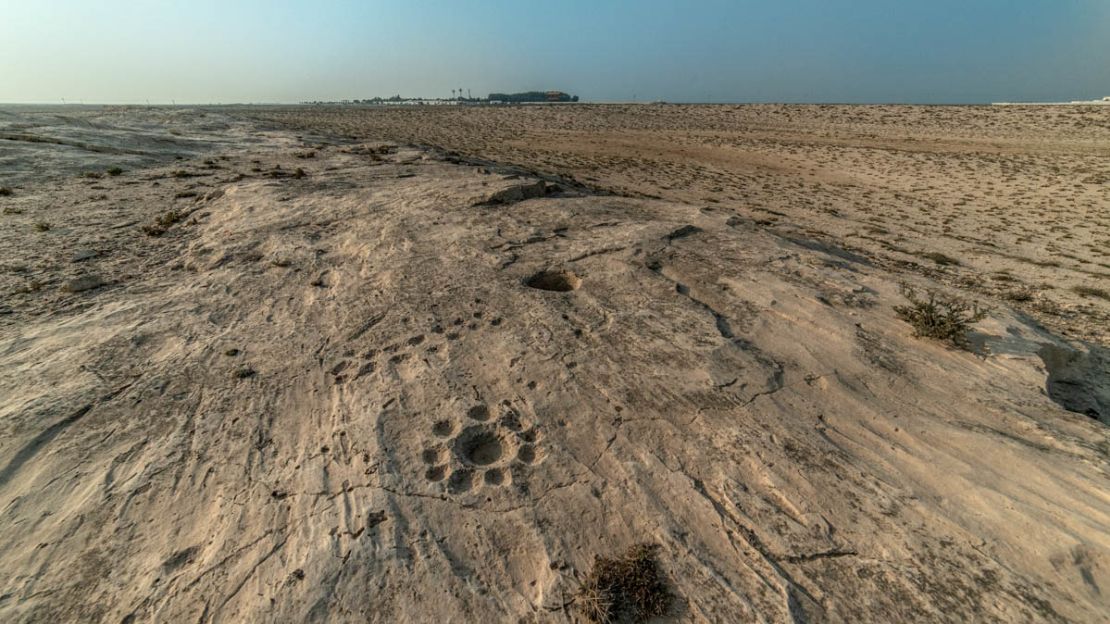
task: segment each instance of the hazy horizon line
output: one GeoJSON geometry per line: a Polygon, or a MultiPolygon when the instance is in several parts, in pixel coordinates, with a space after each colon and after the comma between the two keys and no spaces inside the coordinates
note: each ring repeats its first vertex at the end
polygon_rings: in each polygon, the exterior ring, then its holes
{"type": "MultiPolygon", "coordinates": [[[[642,99],[620,100],[582,100],[578,102],[539,102],[495,104],[490,106],[556,106],[591,105],[669,104],[678,105],[778,105],[819,106],[976,106],[999,104],[1034,105],[1099,103],[1103,100],[1097,97],[1093,99],[1024,101],[1018,100],[922,101],[902,100],[869,100],[865,101],[805,100],[650,100],[642,99]]],[[[133,100],[127,101],[0,101],[0,106],[135,106],[158,107],[208,106],[310,106],[333,105],[394,107],[412,105],[387,103],[364,103],[360,97],[347,100],[280,101],[137,101],[133,100]]],[[[406,99],[415,100],[453,102],[450,98],[441,98],[413,96],[406,99]]]]}

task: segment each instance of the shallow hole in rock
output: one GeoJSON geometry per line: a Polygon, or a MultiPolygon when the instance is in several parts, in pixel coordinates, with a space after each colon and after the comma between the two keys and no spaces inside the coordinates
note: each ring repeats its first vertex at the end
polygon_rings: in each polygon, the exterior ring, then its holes
{"type": "Polygon", "coordinates": [[[427,464],[434,464],[439,463],[440,457],[440,449],[434,448],[429,448],[424,450],[422,455],[423,461],[427,464]]]}
{"type": "Polygon", "coordinates": [[[468,415],[471,419],[479,421],[485,421],[489,419],[490,415],[489,408],[485,405],[480,404],[473,407],[468,410],[468,415]]]}
{"type": "Polygon", "coordinates": [[[445,478],[447,471],[447,465],[437,466],[429,467],[425,473],[425,477],[428,481],[435,482],[441,481],[445,478]]]}
{"type": "Polygon", "coordinates": [[[460,435],[456,451],[462,460],[473,465],[484,466],[489,465],[501,459],[504,452],[503,444],[500,438],[493,433],[482,429],[471,428],[466,430],[460,435]]]}
{"type": "Polygon", "coordinates": [[[439,421],[434,424],[432,429],[435,436],[444,437],[450,436],[454,429],[454,425],[450,421],[444,420],[443,421],[439,421]]]}
{"type": "Polygon", "coordinates": [[[459,494],[470,490],[473,485],[473,471],[466,469],[454,471],[448,480],[448,490],[452,493],[459,494]]]}
{"type": "Polygon", "coordinates": [[[500,420],[500,424],[511,431],[518,432],[523,428],[519,417],[515,411],[510,410],[504,414],[500,420]]]}
{"type": "Polygon", "coordinates": [[[535,450],[533,446],[527,444],[522,446],[521,446],[518,452],[517,458],[524,463],[530,464],[534,462],[536,457],[535,450]]]}
{"type": "Polygon", "coordinates": [[[485,482],[489,485],[497,486],[502,484],[504,481],[504,474],[502,470],[498,469],[493,469],[485,472],[485,482]]]}
{"type": "Polygon", "coordinates": [[[552,270],[538,272],[525,281],[525,285],[531,288],[547,291],[558,292],[567,292],[576,290],[581,286],[582,280],[576,275],[570,271],[552,270]]]}

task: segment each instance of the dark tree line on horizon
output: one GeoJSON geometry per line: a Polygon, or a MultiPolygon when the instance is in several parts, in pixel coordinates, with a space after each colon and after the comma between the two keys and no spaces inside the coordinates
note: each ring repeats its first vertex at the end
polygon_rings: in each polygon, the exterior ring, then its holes
{"type": "MultiPolygon", "coordinates": [[[[413,102],[467,102],[471,103],[488,102],[521,103],[566,102],[578,102],[580,97],[559,91],[531,91],[525,92],[508,94],[504,93],[491,93],[487,98],[469,98],[460,96],[449,98],[429,98],[393,96],[384,98],[380,96],[366,99],[344,100],[340,103],[351,104],[367,104],[413,102]]],[[[305,103],[316,104],[327,104],[328,102],[315,101],[305,103]]],[[[458,93],[462,93],[461,88],[458,93]]]]}
{"type": "Polygon", "coordinates": [[[531,91],[527,92],[510,94],[498,93],[492,93],[488,96],[488,100],[493,101],[512,102],[516,103],[523,102],[575,102],[579,101],[578,96],[572,96],[566,93],[555,91],[547,92],[531,91]]]}

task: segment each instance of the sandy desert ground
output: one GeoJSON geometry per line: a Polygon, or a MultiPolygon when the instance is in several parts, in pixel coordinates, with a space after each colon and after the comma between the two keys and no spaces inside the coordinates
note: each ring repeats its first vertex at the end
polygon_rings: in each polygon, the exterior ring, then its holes
{"type": "Polygon", "coordinates": [[[1110,608],[1110,453],[1107,330],[1110,221],[1110,109],[583,106],[486,110],[220,109],[5,109],[0,137],[0,327],[0,622],[583,622],[579,587],[596,558],[651,542],[673,601],[662,622],[1101,622],[1110,608]],[[988,304],[965,349],[918,337],[898,315],[903,283],[988,304]]]}

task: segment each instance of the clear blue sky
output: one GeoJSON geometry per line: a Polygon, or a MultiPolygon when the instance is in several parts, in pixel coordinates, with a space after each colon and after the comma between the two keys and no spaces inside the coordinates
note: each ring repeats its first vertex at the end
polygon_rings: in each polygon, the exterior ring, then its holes
{"type": "Polygon", "coordinates": [[[968,102],[1089,99],[1110,94],[1110,0],[121,0],[0,0],[0,102],[143,102],[289,102],[393,95],[450,96],[452,88],[469,88],[475,93],[559,88],[595,100],[867,102],[968,102]]]}

